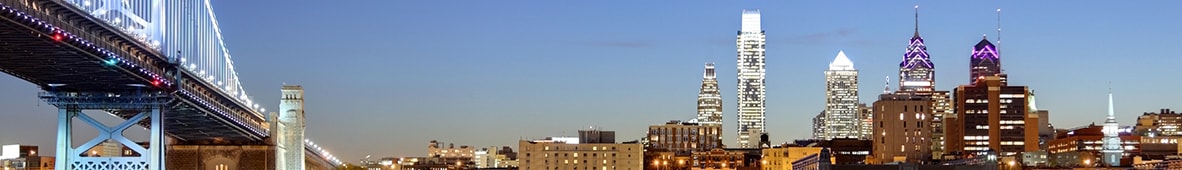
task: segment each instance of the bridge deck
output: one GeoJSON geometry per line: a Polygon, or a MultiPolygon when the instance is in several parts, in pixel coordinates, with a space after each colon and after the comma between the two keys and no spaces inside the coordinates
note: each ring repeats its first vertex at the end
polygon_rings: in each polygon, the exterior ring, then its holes
{"type": "MultiPolygon", "coordinates": [[[[130,93],[143,90],[173,92],[175,100],[167,105],[165,111],[165,131],[168,135],[183,140],[216,140],[259,141],[266,137],[266,124],[257,114],[244,114],[252,110],[242,104],[233,102],[233,96],[217,93],[214,87],[170,66],[165,57],[147,48],[128,36],[66,5],[52,1],[0,0],[0,71],[35,84],[48,91],[63,92],[85,92],[130,93]],[[168,74],[183,74],[178,77],[169,77],[168,74]],[[179,78],[178,86],[169,86],[179,78]],[[113,56],[121,56],[117,61],[113,56]]],[[[107,110],[114,115],[127,118],[139,110],[107,110]]]]}

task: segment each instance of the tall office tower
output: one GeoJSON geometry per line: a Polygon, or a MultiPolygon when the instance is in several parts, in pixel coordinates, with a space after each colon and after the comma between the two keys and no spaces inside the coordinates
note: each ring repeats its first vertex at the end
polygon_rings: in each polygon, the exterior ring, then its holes
{"type": "Polygon", "coordinates": [[[279,158],[284,161],[282,165],[278,165],[276,169],[289,170],[304,170],[304,140],[305,118],[303,92],[302,86],[296,86],[284,85],[281,90],[282,95],[278,119],[278,123],[280,127],[276,128],[279,135],[276,143],[282,150],[277,152],[279,158]]]}
{"type": "Polygon", "coordinates": [[[931,62],[923,39],[918,32],[918,4],[916,7],[916,23],[914,35],[910,40],[905,53],[903,57],[903,61],[899,64],[900,79],[899,80],[899,91],[920,91],[922,92],[933,91],[935,87],[935,71],[934,64],[931,62]]]}
{"type": "Polygon", "coordinates": [[[822,140],[828,140],[836,138],[842,138],[865,139],[861,130],[862,120],[859,107],[857,77],[858,73],[853,64],[843,51],[839,51],[839,53],[829,67],[825,72],[826,85],[825,131],[822,140]]]}
{"type": "Polygon", "coordinates": [[[944,123],[951,119],[955,119],[956,115],[953,109],[949,91],[933,91],[929,94],[932,101],[932,119],[930,125],[931,131],[930,135],[931,143],[931,149],[933,159],[937,159],[944,154],[945,143],[944,142],[947,135],[945,128],[949,126],[944,123]]]}
{"type": "Polygon", "coordinates": [[[868,106],[863,103],[858,103],[858,110],[862,121],[860,127],[862,139],[868,139],[872,136],[873,130],[873,116],[874,111],[872,106],[868,106]]]}
{"type": "Polygon", "coordinates": [[[910,40],[902,61],[899,65],[899,92],[916,92],[908,94],[923,96],[927,96],[931,101],[932,119],[930,125],[931,130],[930,137],[932,146],[929,150],[934,158],[943,155],[944,126],[944,121],[946,116],[952,115],[951,105],[948,91],[935,91],[935,68],[929,57],[924,40],[919,34],[918,23],[918,4],[915,7],[915,30],[913,35],[910,40]]]}
{"type": "Polygon", "coordinates": [[[990,61],[999,61],[996,49],[988,40],[983,40],[975,46],[971,57],[973,61],[985,61],[989,64],[973,70],[978,73],[988,73],[974,79],[974,83],[959,86],[955,91],[954,99],[957,117],[956,122],[948,124],[946,140],[946,151],[963,151],[971,153],[979,153],[991,149],[1003,156],[1011,156],[1020,152],[1035,151],[1039,150],[1038,139],[1038,113],[1030,111],[1028,100],[1030,90],[1024,86],[1009,86],[1005,79],[1006,75],[1000,71],[999,63],[990,61]]]}
{"type": "Polygon", "coordinates": [[[1102,130],[1104,135],[1103,140],[1102,150],[1103,161],[1106,165],[1114,167],[1121,166],[1121,160],[1124,150],[1121,146],[1122,141],[1118,135],[1120,131],[1119,126],[1114,116],[1113,99],[1111,90],[1108,95],[1108,114],[1102,130]]]}
{"type": "Polygon", "coordinates": [[[825,112],[826,111],[822,110],[812,119],[813,123],[813,133],[812,138],[818,140],[823,140],[825,135],[824,136],[825,130],[825,112]]]}
{"type": "Polygon", "coordinates": [[[737,37],[737,96],[738,102],[737,106],[738,148],[757,148],[758,136],[764,132],[764,127],[766,110],[765,103],[765,54],[766,36],[760,25],[760,13],[756,10],[744,10],[742,13],[742,22],[740,30],[737,37]]]}
{"type": "MultiPolygon", "coordinates": [[[[986,38],[984,37],[979,43],[974,46],[972,57],[970,59],[970,84],[975,84],[978,79],[982,79],[986,76],[990,76],[1002,74],[1000,58],[998,53],[998,49],[986,38]]],[[[1002,84],[1006,84],[1006,76],[1000,76],[1002,84]]]]}
{"type": "Polygon", "coordinates": [[[722,101],[715,72],[714,63],[707,63],[705,69],[701,86],[697,102],[698,117],[697,118],[698,123],[704,125],[710,125],[721,126],[722,122],[722,101]]]}

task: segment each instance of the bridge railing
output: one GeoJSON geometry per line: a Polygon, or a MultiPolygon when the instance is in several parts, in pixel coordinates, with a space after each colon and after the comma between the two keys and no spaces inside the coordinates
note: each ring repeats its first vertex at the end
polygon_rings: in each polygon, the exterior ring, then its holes
{"type": "MultiPolygon", "coordinates": [[[[50,39],[91,54],[108,65],[131,71],[147,81],[156,83],[163,86],[171,86],[172,82],[162,76],[165,72],[162,66],[167,65],[163,58],[149,58],[144,56],[161,56],[149,54],[156,52],[149,49],[140,48],[136,42],[118,41],[119,38],[129,38],[125,34],[110,31],[109,26],[101,24],[88,24],[83,21],[89,17],[79,15],[76,10],[53,1],[0,0],[0,9],[7,15],[15,15],[10,17],[24,22],[34,30],[50,39]]],[[[39,86],[47,86],[43,84],[39,86]]]]}
{"type": "Polygon", "coordinates": [[[197,80],[190,77],[187,80],[182,82],[177,94],[194,99],[195,104],[201,105],[211,109],[210,111],[222,116],[228,120],[242,125],[246,125],[246,130],[253,132],[252,136],[256,136],[260,137],[268,135],[270,124],[266,123],[262,117],[252,116],[254,115],[249,108],[245,109],[237,109],[223,104],[233,102],[220,100],[216,96],[218,92],[208,91],[207,82],[195,81],[191,80],[197,80]]]}
{"type": "Polygon", "coordinates": [[[184,69],[191,71],[197,80],[206,81],[215,89],[225,94],[230,98],[250,109],[254,115],[262,118],[265,111],[252,101],[242,86],[229,52],[225,45],[217,20],[209,0],[53,0],[82,13],[89,14],[91,19],[97,22],[105,23],[109,30],[116,30],[123,33],[125,39],[136,41],[140,46],[164,55],[156,55],[164,58],[160,61],[176,62],[184,69]]]}
{"type": "Polygon", "coordinates": [[[342,162],[337,158],[327,151],[320,147],[312,141],[308,139],[305,139],[305,149],[310,152],[317,155],[318,156],[323,159],[334,164],[334,166],[338,166],[342,165],[343,162],[342,162]]]}
{"type": "MultiPolygon", "coordinates": [[[[80,50],[89,53],[104,64],[134,73],[145,81],[159,88],[172,87],[174,78],[164,76],[170,65],[168,59],[141,42],[123,40],[135,40],[123,32],[111,30],[117,30],[90,17],[83,11],[73,8],[69,5],[50,0],[40,1],[18,0],[0,0],[0,14],[18,20],[49,39],[80,50]]],[[[192,84],[184,84],[178,87],[190,97],[204,103],[207,108],[223,115],[225,119],[242,125],[255,136],[260,137],[266,136],[268,124],[264,123],[264,119],[257,109],[257,103],[253,106],[243,102],[242,97],[229,94],[212,82],[200,78],[200,74],[184,71],[179,72],[190,76],[186,78],[200,83],[192,84]],[[241,107],[234,107],[229,105],[236,105],[241,107]],[[215,90],[213,92],[203,89],[215,90]],[[214,97],[218,95],[226,97],[214,97]]],[[[48,86],[46,83],[39,86],[48,86]]]]}

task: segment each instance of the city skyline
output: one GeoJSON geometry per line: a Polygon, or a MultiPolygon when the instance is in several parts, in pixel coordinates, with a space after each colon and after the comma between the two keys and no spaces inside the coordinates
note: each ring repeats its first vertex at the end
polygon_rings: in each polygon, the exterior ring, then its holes
{"type": "MultiPolygon", "coordinates": [[[[684,120],[695,116],[690,104],[700,86],[701,62],[716,62],[721,70],[731,70],[731,37],[738,26],[739,10],[760,8],[768,35],[768,92],[768,130],[774,142],[808,138],[807,118],[823,107],[819,72],[835,50],[849,51],[865,78],[897,75],[900,49],[904,48],[911,29],[911,2],[877,2],[837,7],[841,2],[790,3],[786,2],[721,2],[676,8],[700,12],[672,18],[667,14],[642,12],[659,3],[639,2],[637,6],[619,7],[609,3],[569,2],[582,4],[589,10],[543,2],[518,8],[509,4],[460,4],[453,14],[438,14],[432,21],[414,17],[449,5],[432,2],[381,2],[395,8],[383,22],[361,24],[392,29],[350,28],[344,33],[320,27],[296,28],[309,22],[275,18],[296,17],[324,19],[313,14],[263,13],[251,9],[278,2],[242,2],[214,1],[241,73],[242,85],[268,110],[278,108],[280,86],[285,83],[303,85],[308,91],[308,136],[346,160],[354,161],[365,155],[418,156],[426,152],[422,144],[433,139],[480,146],[512,145],[518,138],[568,135],[589,124],[620,132],[620,139],[641,139],[645,126],[673,119],[684,120]],[[546,53],[580,49],[582,54],[538,55],[494,44],[512,38],[521,38],[502,44],[519,45],[548,41],[546,53]],[[805,16],[826,10],[867,11],[813,18],[805,16]],[[649,37],[633,37],[635,26],[647,27],[646,31],[669,30],[649,37]],[[454,33],[437,40],[414,32],[454,33]],[[390,131],[401,138],[365,135],[372,131],[390,131]],[[446,61],[462,69],[440,69],[430,66],[446,61]],[[542,24],[559,19],[587,22],[552,25],[542,24]],[[481,123],[501,126],[490,129],[462,125],[481,123]],[[555,16],[533,16],[527,12],[552,12],[555,16]],[[523,11],[486,16],[480,14],[515,10],[523,11]],[[572,29],[600,36],[572,35],[572,29]],[[597,10],[623,10],[595,16],[597,10]],[[540,35],[568,35],[561,40],[540,35]],[[532,31],[544,34],[510,37],[532,31]],[[400,21],[424,26],[399,26],[400,21]],[[422,127],[432,127],[433,131],[415,132],[422,127]],[[645,23],[664,18],[663,24],[645,23]],[[307,35],[306,32],[326,32],[322,35],[307,35]],[[439,51],[444,47],[465,49],[439,51]],[[637,116],[627,120],[616,119],[625,116],[637,116]],[[261,24],[283,27],[256,27],[261,24]],[[853,25],[848,20],[865,21],[853,25]]],[[[993,34],[995,5],[1005,8],[1006,70],[1012,83],[1030,86],[1038,92],[1043,108],[1063,116],[1050,115],[1056,127],[1074,127],[1103,120],[1103,82],[1112,81],[1115,91],[1125,96],[1117,113],[1120,122],[1131,122],[1139,113],[1180,106],[1167,97],[1182,95],[1158,79],[1176,79],[1168,65],[1180,60],[1166,49],[1176,46],[1178,25],[1155,13],[1173,12],[1165,6],[1130,3],[1108,4],[1082,4],[1061,2],[991,2],[922,2],[924,36],[934,63],[940,66],[937,90],[950,90],[954,85],[966,84],[969,47],[984,34],[993,34]],[[1065,4],[1075,8],[1051,9],[1065,4]]],[[[35,98],[36,87],[7,75],[0,77],[2,114],[29,121],[5,122],[2,128],[52,128],[54,109],[35,98]]],[[[40,133],[1,131],[0,142],[49,146],[54,138],[50,130],[40,133]]],[[[282,2],[271,10],[295,11],[315,4],[282,2]]],[[[724,104],[724,124],[733,121],[735,106],[724,104]]],[[[863,86],[878,87],[878,78],[858,80],[863,86]]],[[[735,101],[734,95],[722,90],[723,102],[735,101]]],[[[732,81],[720,81],[720,90],[735,87],[732,81]]],[[[874,97],[860,96],[862,103],[871,103],[874,97]]],[[[735,132],[734,125],[723,125],[725,132],[735,132]]],[[[734,79],[728,74],[720,74],[718,80],[734,79]]],[[[730,144],[734,138],[728,133],[723,143],[730,144]]],[[[349,8],[326,6],[330,12],[349,8]]]]}

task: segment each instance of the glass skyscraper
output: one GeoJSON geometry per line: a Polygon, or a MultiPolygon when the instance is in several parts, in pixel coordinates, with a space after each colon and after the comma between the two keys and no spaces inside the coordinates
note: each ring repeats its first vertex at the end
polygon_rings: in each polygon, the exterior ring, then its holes
{"type": "Polygon", "coordinates": [[[760,13],[756,10],[744,10],[742,13],[742,25],[737,37],[737,96],[738,102],[737,106],[738,148],[753,148],[757,147],[759,138],[758,136],[765,132],[764,127],[766,110],[765,103],[765,54],[766,36],[760,25],[760,13]]]}
{"type": "Polygon", "coordinates": [[[829,65],[829,69],[825,71],[826,85],[826,98],[825,123],[824,136],[819,140],[828,140],[836,138],[866,139],[861,129],[863,120],[859,106],[857,77],[858,73],[850,59],[841,51],[829,65]]]}

